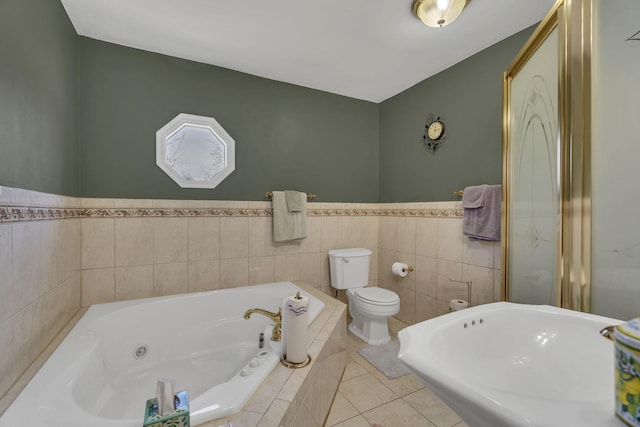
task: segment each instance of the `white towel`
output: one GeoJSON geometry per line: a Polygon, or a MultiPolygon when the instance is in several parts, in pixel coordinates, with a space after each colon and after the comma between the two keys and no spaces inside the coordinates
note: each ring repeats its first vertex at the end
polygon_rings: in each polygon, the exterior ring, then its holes
{"type": "Polygon", "coordinates": [[[287,199],[284,191],[273,191],[272,194],[274,237],[274,242],[286,242],[299,241],[306,238],[306,194],[303,200],[302,206],[296,206],[301,210],[297,211],[290,211],[287,205],[287,199]]]}
{"type": "Polygon", "coordinates": [[[302,192],[294,191],[284,191],[288,210],[290,212],[301,212],[306,209],[307,194],[302,192]]]}

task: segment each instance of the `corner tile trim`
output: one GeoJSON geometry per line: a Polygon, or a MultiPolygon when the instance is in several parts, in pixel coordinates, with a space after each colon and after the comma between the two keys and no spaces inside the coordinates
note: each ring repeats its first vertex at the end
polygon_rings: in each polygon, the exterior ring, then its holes
{"type": "MultiPolygon", "coordinates": [[[[43,207],[39,208],[22,206],[0,206],[0,223],[81,218],[129,218],[152,217],[273,217],[273,209],[213,208],[209,209],[187,208],[176,209],[172,208],[139,208],[135,209],[83,208],[65,208],[43,207]]],[[[309,209],[306,215],[311,217],[338,216],[379,216],[412,217],[458,218],[463,216],[463,209],[309,209]]]]}

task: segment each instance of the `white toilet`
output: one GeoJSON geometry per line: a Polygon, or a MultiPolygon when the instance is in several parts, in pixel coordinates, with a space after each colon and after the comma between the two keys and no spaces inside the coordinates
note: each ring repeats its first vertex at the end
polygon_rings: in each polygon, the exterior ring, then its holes
{"type": "Polygon", "coordinates": [[[380,345],[390,341],[387,318],[398,313],[400,308],[400,300],[398,295],[392,291],[376,287],[365,287],[368,283],[370,257],[373,251],[363,248],[352,248],[329,250],[331,278],[331,286],[336,289],[347,289],[350,313],[353,319],[349,326],[349,331],[371,345],[380,345]]]}

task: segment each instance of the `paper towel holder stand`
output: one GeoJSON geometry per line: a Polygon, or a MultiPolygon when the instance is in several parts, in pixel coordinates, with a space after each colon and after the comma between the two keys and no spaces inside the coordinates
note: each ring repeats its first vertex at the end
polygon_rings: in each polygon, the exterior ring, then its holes
{"type": "Polygon", "coordinates": [[[291,362],[287,360],[286,355],[287,354],[283,354],[281,360],[282,365],[283,365],[288,368],[293,369],[297,369],[302,368],[307,366],[311,363],[312,359],[310,355],[307,355],[307,359],[305,361],[297,363],[291,362]]]}
{"type": "MultiPolygon", "coordinates": [[[[307,356],[306,360],[297,363],[291,362],[287,360],[286,354],[283,354],[281,358],[281,363],[286,367],[292,369],[297,369],[302,368],[310,364],[311,362],[311,356],[307,354],[307,356]]],[[[300,300],[298,299],[302,299],[300,292],[297,292],[294,298],[300,300]]]]}

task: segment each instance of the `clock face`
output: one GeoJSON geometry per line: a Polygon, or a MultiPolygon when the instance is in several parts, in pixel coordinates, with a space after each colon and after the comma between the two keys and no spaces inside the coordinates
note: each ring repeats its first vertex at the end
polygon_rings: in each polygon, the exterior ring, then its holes
{"type": "Polygon", "coordinates": [[[435,141],[441,138],[444,132],[444,126],[442,122],[438,121],[433,121],[428,127],[427,132],[428,136],[430,139],[435,141]]]}

